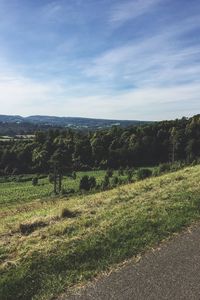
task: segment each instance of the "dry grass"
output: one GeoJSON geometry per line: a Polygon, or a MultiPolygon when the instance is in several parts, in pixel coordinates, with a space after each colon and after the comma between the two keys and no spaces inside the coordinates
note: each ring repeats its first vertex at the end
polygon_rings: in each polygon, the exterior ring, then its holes
{"type": "Polygon", "coordinates": [[[5,299],[48,299],[75,284],[81,283],[95,276],[100,272],[107,271],[110,267],[138,254],[162,240],[200,217],[200,165],[163,176],[149,179],[120,187],[113,190],[86,196],[75,197],[68,199],[58,199],[46,201],[34,201],[28,204],[13,206],[11,210],[5,206],[0,221],[0,259],[1,263],[0,298],[5,299]],[[69,211],[74,217],[69,218],[69,211]],[[21,224],[22,228],[21,233],[19,229],[21,224]]]}

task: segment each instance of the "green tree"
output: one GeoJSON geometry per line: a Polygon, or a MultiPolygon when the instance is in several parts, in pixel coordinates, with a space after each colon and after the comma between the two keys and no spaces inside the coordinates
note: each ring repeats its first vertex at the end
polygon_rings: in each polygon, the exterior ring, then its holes
{"type": "Polygon", "coordinates": [[[54,191],[55,194],[57,194],[61,192],[62,188],[62,182],[63,176],[64,174],[69,175],[70,175],[72,171],[71,166],[71,157],[69,156],[68,155],[67,151],[61,147],[59,147],[53,154],[50,159],[50,164],[53,175],[54,191]]]}

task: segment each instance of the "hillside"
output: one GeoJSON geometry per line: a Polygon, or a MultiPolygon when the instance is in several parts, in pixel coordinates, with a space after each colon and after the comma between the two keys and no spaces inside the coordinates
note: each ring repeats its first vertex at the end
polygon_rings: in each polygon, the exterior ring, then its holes
{"type": "MultiPolygon", "coordinates": [[[[0,115],[0,123],[19,124],[22,126],[24,124],[39,125],[43,126],[60,127],[66,127],[78,129],[92,129],[105,128],[110,127],[115,125],[125,127],[131,125],[139,125],[148,123],[152,123],[151,122],[131,120],[118,120],[98,119],[92,118],[70,117],[66,117],[46,116],[42,116],[38,115],[34,116],[23,117],[16,115],[17,116],[5,115],[0,115]]],[[[1,127],[0,130],[1,132],[1,127]]]]}
{"type": "Polygon", "coordinates": [[[112,190],[87,196],[78,196],[66,199],[62,198],[42,200],[37,200],[27,203],[23,201],[9,205],[6,201],[2,204],[0,226],[1,244],[0,249],[1,271],[0,282],[0,299],[49,299],[53,296],[80,283],[83,283],[102,272],[110,269],[127,259],[134,256],[155,245],[171,234],[180,230],[185,226],[200,218],[200,165],[193,167],[189,167],[180,171],[122,186],[112,190]]]}

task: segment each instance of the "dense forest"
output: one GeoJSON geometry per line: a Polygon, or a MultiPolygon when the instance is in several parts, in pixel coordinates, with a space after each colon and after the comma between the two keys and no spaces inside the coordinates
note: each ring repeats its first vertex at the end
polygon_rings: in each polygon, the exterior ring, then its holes
{"type": "Polygon", "coordinates": [[[50,129],[47,131],[39,131],[35,132],[34,140],[14,140],[0,141],[0,175],[31,173],[49,173],[54,166],[59,166],[64,172],[81,170],[102,169],[110,168],[115,169],[130,167],[150,166],[165,162],[182,161],[192,162],[200,157],[200,114],[188,119],[184,118],[179,120],[158,122],[146,125],[138,126],[132,126],[125,128],[114,126],[108,129],[86,132],[69,129],[50,129]]]}
{"type": "MultiPolygon", "coordinates": [[[[0,136],[3,136],[16,137],[16,135],[28,135],[33,134],[37,131],[41,130],[42,131],[47,131],[51,129],[52,127],[51,125],[37,124],[26,122],[22,122],[17,123],[13,122],[0,122],[0,136]]],[[[62,127],[57,126],[53,126],[54,129],[62,129],[62,127]]]]}

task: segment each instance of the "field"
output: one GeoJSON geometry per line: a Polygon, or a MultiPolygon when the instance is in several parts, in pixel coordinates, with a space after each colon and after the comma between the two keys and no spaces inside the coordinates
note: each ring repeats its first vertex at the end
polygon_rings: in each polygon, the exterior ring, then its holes
{"type": "MultiPolygon", "coordinates": [[[[39,184],[37,186],[33,186],[31,180],[26,182],[10,182],[0,183],[0,207],[5,207],[5,205],[10,205],[22,203],[31,201],[35,199],[38,199],[46,197],[52,197],[53,185],[49,182],[48,178],[44,178],[39,180],[39,184]]],[[[96,178],[97,184],[102,181],[106,171],[90,171],[88,172],[76,172],[76,179],[74,180],[68,177],[64,177],[63,184],[63,188],[68,189],[74,189],[77,193],[79,186],[80,179],[84,175],[93,176],[96,178]]]]}
{"type": "Polygon", "coordinates": [[[109,191],[88,195],[78,195],[68,198],[44,198],[39,200],[37,195],[31,190],[36,188],[28,185],[32,183],[21,184],[27,189],[25,194],[16,191],[16,198],[9,188],[9,182],[7,189],[7,196],[2,197],[3,188],[1,186],[1,205],[2,209],[0,213],[0,237],[1,241],[0,250],[0,299],[49,299],[80,284],[84,283],[101,273],[109,270],[125,260],[135,256],[156,245],[162,240],[186,226],[200,219],[200,166],[186,168],[180,171],[122,186],[109,191]]]}

